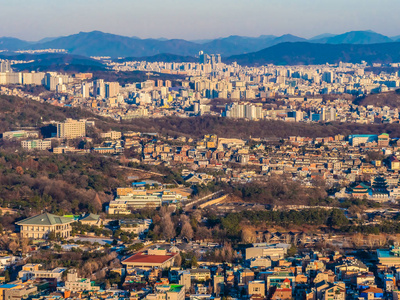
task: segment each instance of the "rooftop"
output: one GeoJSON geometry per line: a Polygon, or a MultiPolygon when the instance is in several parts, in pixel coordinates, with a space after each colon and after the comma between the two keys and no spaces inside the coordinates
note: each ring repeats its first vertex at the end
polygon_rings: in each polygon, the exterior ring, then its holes
{"type": "Polygon", "coordinates": [[[20,221],[15,224],[20,225],[41,225],[48,226],[62,224],[67,224],[75,221],[71,218],[63,217],[47,213],[43,214],[39,215],[28,218],[20,221]]]}
{"type": "Polygon", "coordinates": [[[157,263],[161,264],[166,262],[174,257],[177,254],[173,253],[165,255],[150,255],[146,254],[143,252],[139,252],[120,262],[124,264],[135,263],[157,263]]]}

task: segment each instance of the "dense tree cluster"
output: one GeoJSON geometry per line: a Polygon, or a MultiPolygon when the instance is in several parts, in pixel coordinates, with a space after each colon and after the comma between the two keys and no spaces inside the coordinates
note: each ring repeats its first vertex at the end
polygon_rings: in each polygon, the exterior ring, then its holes
{"type": "Polygon", "coordinates": [[[220,219],[222,229],[225,230],[228,238],[237,240],[241,239],[242,224],[247,222],[257,227],[279,226],[289,228],[294,225],[302,226],[306,225],[339,227],[347,225],[349,221],[342,210],[336,209],[328,209],[330,210],[313,208],[314,209],[307,209],[299,211],[292,210],[288,211],[278,211],[266,210],[258,211],[248,210],[238,213],[232,213],[220,219]]]}
{"type": "Polygon", "coordinates": [[[392,108],[396,108],[399,106],[400,102],[400,89],[398,89],[398,90],[385,93],[380,93],[372,94],[356,98],[354,102],[355,104],[364,106],[373,105],[377,107],[379,107],[388,106],[392,108]]]}
{"type": "Polygon", "coordinates": [[[102,203],[108,201],[113,197],[112,193],[115,188],[124,184],[124,177],[115,161],[101,156],[87,155],[61,155],[39,154],[35,157],[28,154],[0,152],[0,206],[19,209],[23,210],[25,214],[36,213],[43,211],[66,213],[95,212],[102,212],[102,203]]]}
{"type": "Polygon", "coordinates": [[[339,204],[336,200],[329,198],[324,184],[316,182],[314,187],[306,187],[297,182],[283,176],[273,176],[263,183],[262,181],[243,184],[229,184],[222,182],[212,182],[206,185],[196,186],[194,188],[194,195],[201,197],[222,190],[226,193],[236,198],[249,203],[254,203],[268,205],[309,205],[313,206],[318,205],[323,205],[336,206],[339,204]]]}
{"type": "Polygon", "coordinates": [[[79,119],[84,118],[97,117],[88,111],[78,108],[72,108],[66,107],[62,108],[43,103],[11,96],[0,95],[0,127],[2,131],[13,130],[19,127],[28,127],[37,126],[42,127],[44,122],[54,120],[59,121],[63,121],[67,118],[72,118],[79,119]]]}
{"type": "Polygon", "coordinates": [[[355,224],[350,226],[341,226],[340,231],[349,233],[353,233],[372,234],[377,235],[381,233],[392,234],[400,234],[400,224],[397,219],[394,221],[383,221],[383,222],[379,224],[365,225],[359,225],[355,224]]]}
{"type": "Polygon", "coordinates": [[[112,233],[111,229],[103,228],[98,226],[92,225],[83,224],[80,222],[73,222],[71,225],[72,228],[71,235],[74,236],[77,234],[93,233],[97,236],[102,236],[109,237],[112,233]]]}

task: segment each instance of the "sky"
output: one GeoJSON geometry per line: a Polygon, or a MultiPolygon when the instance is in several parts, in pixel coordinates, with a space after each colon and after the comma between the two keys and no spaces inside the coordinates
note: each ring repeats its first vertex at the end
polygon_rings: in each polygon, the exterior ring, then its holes
{"type": "Polygon", "coordinates": [[[141,38],[181,38],[189,40],[214,38],[232,35],[255,36],[272,34],[280,36],[288,33],[307,38],[324,33],[338,34],[355,30],[372,30],[390,36],[400,35],[399,0],[248,0],[62,0],[0,0],[0,35],[34,41],[47,37],[54,37],[95,30],[128,36],[137,36],[141,38]]]}

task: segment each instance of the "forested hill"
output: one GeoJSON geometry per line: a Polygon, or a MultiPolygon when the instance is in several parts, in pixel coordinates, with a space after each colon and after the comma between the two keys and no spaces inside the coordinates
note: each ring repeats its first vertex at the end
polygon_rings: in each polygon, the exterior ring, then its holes
{"type": "Polygon", "coordinates": [[[95,115],[87,111],[77,108],[72,108],[66,107],[62,108],[28,99],[24,99],[17,97],[0,95],[0,127],[2,131],[13,130],[19,127],[26,127],[39,126],[43,122],[54,120],[57,121],[62,121],[68,118],[73,118],[77,119],[84,118],[98,118],[95,115]]]}
{"type": "Polygon", "coordinates": [[[320,137],[333,136],[337,134],[349,135],[350,134],[362,134],[366,133],[377,134],[384,132],[390,133],[391,137],[400,137],[400,128],[399,124],[381,124],[377,125],[373,124],[337,123],[297,123],[265,120],[263,121],[253,121],[239,120],[217,117],[195,117],[191,118],[171,118],[149,119],[137,119],[131,122],[123,123],[116,128],[128,128],[132,130],[151,132],[157,132],[172,135],[182,134],[187,136],[198,137],[211,133],[216,134],[221,137],[239,138],[246,139],[250,137],[268,138],[272,137],[281,138],[286,138],[290,136],[320,137]]]}
{"type": "Polygon", "coordinates": [[[219,117],[193,117],[189,118],[169,117],[152,119],[148,118],[136,119],[129,121],[119,122],[109,118],[100,117],[84,109],[65,107],[56,107],[49,104],[36,102],[32,100],[9,96],[0,96],[0,127],[2,131],[13,130],[21,127],[42,126],[40,123],[53,120],[62,121],[68,118],[80,119],[85,118],[92,118],[96,120],[96,127],[104,131],[112,129],[126,131],[153,132],[175,136],[181,135],[197,137],[212,133],[224,137],[248,139],[249,137],[266,138],[274,137],[279,138],[286,138],[290,136],[322,137],[333,136],[340,133],[345,135],[366,133],[377,134],[384,132],[388,133],[393,137],[400,137],[400,124],[378,124],[330,123],[295,123],[269,120],[257,121],[238,120],[219,117]]]}

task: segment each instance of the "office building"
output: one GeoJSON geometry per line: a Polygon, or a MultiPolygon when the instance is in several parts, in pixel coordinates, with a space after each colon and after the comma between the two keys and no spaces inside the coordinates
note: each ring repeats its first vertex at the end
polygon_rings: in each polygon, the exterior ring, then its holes
{"type": "Polygon", "coordinates": [[[118,140],[121,139],[122,134],[120,133],[122,132],[114,131],[108,131],[110,132],[102,133],[101,132],[100,137],[104,139],[118,140]]]}
{"type": "Polygon", "coordinates": [[[0,72],[12,72],[11,65],[9,60],[1,60],[0,63],[0,72]]]}
{"type": "Polygon", "coordinates": [[[105,84],[103,79],[97,79],[99,80],[95,80],[93,86],[93,96],[96,97],[105,98],[105,84]]]}
{"type": "Polygon", "coordinates": [[[65,282],[65,288],[70,291],[72,292],[89,291],[99,289],[92,285],[90,278],[82,278],[78,277],[78,274],[76,269],[72,269],[68,271],[67,275],[67,279],[65,282]]]}
{"type": "Polygon", "coordinates": [[[119,91],[119,83],[117,82],[109,82],[105,84],[105,97],[107,98],[116,97],[118,95],[119,91]]]}
{"type": "Polygon", "coordinates": [[[79,120],[67,119],[65,122],[61,123],[57,123],[57,137],[59,138],[72,139],[76,138],[83,137],[86,135],[86,122],[83,120],[79,120]]]}
{"type": "Polygon", "coordinates": [[[35,131],[18,130],[16,131],[12,131],[4,132],[2,135],[3,139],[11,140],[12,139],[34,138],[38,138],[39,136],[39,132],[35,131]]]}
{"type": "Polygon", "coordinates": [[[49,140],[45,141],[47,140],[36,139],[38,140],[29,140],[21,141],[21,147],[26,150],[34,150],[32,149],[39,150],[46,150],[51,149],[51,141],[49,140]]]}
{"type": "Polygon", "coordinates": [[[90,97],[89,90],[89,84],[87,83],[83,83],[81,86],[81,90],[82,98],[88,98],[90,97]]]}
{"type": "Polygon", "coordinates": [[[255,295],[262,297],[265,297],[265,281],[261,280],[253,280],[255,281],[250,281],[248,284],[248,296],[255,295]]]}

